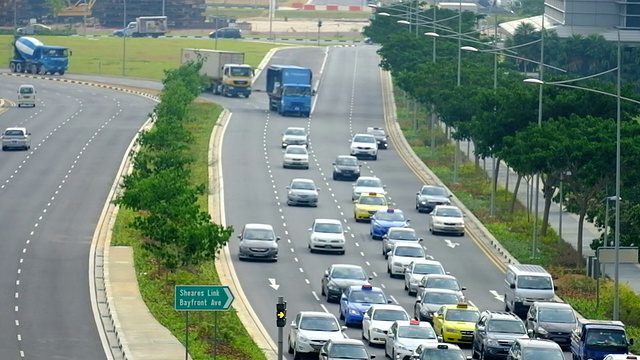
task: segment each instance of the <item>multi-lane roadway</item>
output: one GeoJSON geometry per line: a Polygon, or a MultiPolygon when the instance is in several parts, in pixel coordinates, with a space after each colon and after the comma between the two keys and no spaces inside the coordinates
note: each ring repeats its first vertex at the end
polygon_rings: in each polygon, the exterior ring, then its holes
{"type": "MultiPolygon", "coordinates": [[[[227,102],[234,114],[225,134],[222,158],[226,220],[239,230],[244,223],[255,222],[272,224],[280,236],[280,258],[277,263],[241,262],[237,260],[237,243],[231,240],[231,253],[240,282],[254,309],[275,340],[276,336],[274,305],[278,296],[284,296],[287,302],[290,320],[301,310],[328,311],[338,315],[338,304],[327,304],[320,294],[320,280],[323,272],[331,263],[349,263],[363,266],[374,278],[372,283],[383,288],[389,297],[412,314],[415,298],[406,294],[402,280],[390,278],[386,271],[386,261],[381,254],[381,241],[369,239],[369,224],[353,222],[352,183],[332,180],[332,163],[335,157],[349,152],[349,140],[356,133],[365,131],[367,126],[384,126],[383,103],[379,62],[375,47],[361,46],[357,47],[332,47],[326,52],[322,49],[300,49],[280,51],[270,62],[310,67],[320,82],[311,119],[284,117],[266,111],[266,95],[257,93],[243,105],[227,102]],[[346,255],[311,254],[308,249],[308,229],[315,218],[334,218],[343,221],[347,232],[346,255]],[[310,134],[310,170],[291,170],[282,168],[281,132],[289,126],[306,126],[310,134]],[[293,177],[311,178],[321,189],[318,208],[287,207],[286,202],[286,186],[293,177]],[[270,278],[280,285],[277,291],[270,287],[270,278]]],[[[502,272],[484,255],[470,237],[431,236],[428,231],[427,216],[414,210],[416,192],[422,184],[406,166],[392,146],[387,150],[380,150],[377,161],[362,161],[362,174],[379,176],[387,186],[388,194],[395,206],[410,215],[412,225],[424,239],[429,253],[465,286],[467,298],[482,309],[502,310],[504,306],[499,297],[503,284],[502,272]]],[[[349,337],[360,338],[360,329],[348,329],[349,337]]],[[[259,88],[265,83],[261,76],[254,87],[259,88]]],[[[382,349],[373,349],[378,356],[384,356],[382,349]]]]}
{"type": "Polygon", "coordinates": [[[117,171],[127,148],[154,105],[151,100],[110,90],[50,81],[1,76],[0,97],[15,100],[18,86],[27,82],[37,88],[37,106],[33,108],[11,108],[0,116],[1,131],[10,126],[26,126],[32,134],[32,148],[28,151],[5,151],[0,153],[0,287],[0,351],[2,359],[105,359],[106,355],[91,304],[89,286],[89,250],[96,225],[117,171]]]}

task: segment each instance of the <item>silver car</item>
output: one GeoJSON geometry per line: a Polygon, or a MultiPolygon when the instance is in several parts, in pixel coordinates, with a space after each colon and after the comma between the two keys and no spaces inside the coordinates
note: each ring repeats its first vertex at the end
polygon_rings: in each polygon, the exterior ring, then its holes
{"type": "Polygon", "coordinates": [[[31,134],[26,128],[22,127],[10,127],[5,130],[2,134],[2,150],[15,149],[21,149],[26,150],[30,149],[31,145],[31,134]]]}
{"type": "Polygon", "coordinates": [[[424,211],[430,213],[438,205],[449,205],[450,203],[451,194],[449,194],[445,188],[440,186],[424,185],[416,194],[415,208],[419,213],[424,211]]]}
{"type": "Polygon", "coordinates": [[[276,235],[272,225],[264,224],[249,223],[244,226],[242,232],[238,237],[240,241],[238,256],[240,260],[252,258],[277,261],[278,257],[278,246],[277,242],[281,239],[276,235]]]}
{"type": "Polygon", "coordinates": [[[391,250],[395,243],[400,242],[419,242],[424,240],[418,236],[415,229],[406,227],[391,227],[387,232],[382,239],[382,254],[387,260],[388,256],[387,253],[391,250]]]}
{"type": "Polygon", "coordinates": [[[352,197],[352,201],[357,200],[361,194],[366,193],[375,193],[385,195],[386,193],[385,189],[386,187],[380,179],[376,177],[370,176],[360,176],[353,185],[352,197]]]}
{"type": "Polygon", "coordinates": [[[417,298],[414,309],[414,318],[423,321],[433,322],[433,314],[444,305],[455,305],[463,301],[456,291],[445,289],[426,289],[422,294],[422,296],[417,298]]]}
{"type": "Polygon", "coordinates": [[[281,143],[282,148],[286,148],[289,145],[302,145],[308,147],[309,138],[305,128],[301,127],[288,127],[282,134],[282,139],[281,143]]]}
{"type": "Polygon", "coordinates": [[[313,180],[300,178],[294,178],[287,187],[288,191],[287,196],[287,205],[291,206],[300,205],[304,205],[313,207],[317,207],[319,194],[320,189],[317,188],[313,180]]]}

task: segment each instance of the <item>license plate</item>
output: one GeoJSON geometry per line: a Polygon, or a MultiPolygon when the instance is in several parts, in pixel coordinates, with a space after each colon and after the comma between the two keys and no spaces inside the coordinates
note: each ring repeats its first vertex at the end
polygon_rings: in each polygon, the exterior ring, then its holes
{"type": "Polygon", "coordinates": [[[473,339],[473,337],[471,336],[462,336],[461,339],[461,341],[472,341],[473,339]]]}
{"type": "Polygon", "coordinates": [[[325,245],[325,248],[331,248],[331,245],[325,245]]]}

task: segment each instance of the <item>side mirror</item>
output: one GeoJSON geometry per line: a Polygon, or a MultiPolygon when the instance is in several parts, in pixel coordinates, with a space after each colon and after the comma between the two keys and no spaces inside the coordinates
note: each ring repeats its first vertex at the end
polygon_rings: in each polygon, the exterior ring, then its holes
{"type": "Polygon", "coordinates": [[[408,223],[412,220],[409,218],[407,220],[406,218],[406,223],[408,223]]]}
{"type": "Polygon", "coordinates": [[[528,317],[527,320],[530,321],[535,322],[536,321],[535,318],[531,317],[528,317]]]}
{"type": "Polygon", "coordinates": [[[422,302],[421,301],[421,296],[417,296],[416,299],[416,303],[422,302]]]}
{"type": "Polygon", "coordinates": [[[329,276],[329,272],[330,271],[326,270],[324,272],[324,277],[328,277],[329,276]]]}
{"type": "Polygon", "coordinates": [[[312,90],[312,96],[315,96],[317,94],[317,90],[312,90]]]}
{"type": "Polygon", "coordinates": [[[333,161],[332,165],[336,165],[335,161],[334,163],[333,161]]]}
{"type": "Polygon", "coordinates": [[[451,194],[450,193],[448,197],[451,198],[454,196],[451,194]]]}
{"type": "Polygon", "coordinates": [[[464,291],[468,289],[465,287],[461,287],[461,291],[464,291]]]}
{"type": "Polygon", "coordinates": [[[389,250],[386,254],[387,256],[391,256],[392,254],[391,250],[390,252],[389,250]]]}
{"type": "Polygon", "coordinates": [[[443,337],[440,335],[437,336],[438,342],[443,342],[443,337]]]}
{"type": "Polygon", "coordinates": [[[386,188],[388,186],[384,185],[383,184],[383,188],[386,188]]]}
{"type": "Polygon", "coordinates": [[[286,189],[290,189],[290,186],[286,186],[286,189]]]}
{"type": "Polygon", "coordinates": [[[353,203],[357,203],[357,200],[353,200],[353,203]]]}
{"type": "Polygon", "coordinates": [[[451,273],[447,271],[445,273],[446,275],[450,275],[451,273]]]}
{"type": "Polygon", "coordinates": [[[350,143],[353,141],[351,139],[347,141],[350,143]]]}
{"type": "Polygon", "coordinates": [[[371,356],[370,354],[370,359],[372,359],[376,358],[376,355],[372,354],[371,356]]]}
{"type": "Polygon", "coordinates": [[[241,240],[242,239],[242,235],[238,235],[237,238],[241,240]]]}
{"type": "Polygon", "coordinates": [[[422,242],[424,239],[422,238],[418,238],[418,242],[422,242]]]}
{"type": "Polygon", "coordinates": [[[558,289],[558,287],[554,285],[554,291],[557,291],[558,289]]]}
{"type": "Polygon", "coordinates": [[[420,195],[420,192],[416,192],[416,195],[420,195]]]}
{"type": "Polygon", "coordinates": [[[512,285],[511,283],[509,287],[512,289],[515,289],[516,288],[515,284],[512,283],[512,285]]]}
{"type": "Polygon", "coordinates": [[[320,188],[316,188],[316,192],[317,190],[318,192],[322,190],[320,188]]]}
{"type": "Polygon", "coordinates": [[[387,234],[383,235],[382,239],[383,238],[384,239],[388,239],[388,235],[387,234]]]}
{"type": "Polygon", "coordinates": [[[369,275],[368,280],[372,281],[370,280],[373,280],[373,276],[370,276],[369,275]]]}
{"type": "Polygon", "coordinates": [[[466,358],[467,360],[471,360],[474,358],[471,356],[466,356],[466,358]]]}
{"type": "Polygon", "coordinates": [[[310,232],[314,230],[311,228],[309,228],[308,231],[310,231],[310,232]]]}
{"type": "Polygon", "coordinates": [[[348,329],[347,326],[342,326],[341,329],[341,331],[346,331],[348,329]]]}
{"type": "Polygon", "coordinates": [[[362,167],[362,165],[360,164],[357,165],[360,167],[362,167]]]}
{"type": "Polygon", "coordinates": [[[32,134],[29,132],[26,134],[30,136],[32,134]]]}
{"type": "Polygon", "coordinates": [[[388,301],[387,299],[387,304],[393,304],[393,302],[390,298],[388,301]]]}
{"type": "Polygon", "coordinates": [[[631,338],[629,340],[629,345],[634,345],[634,340],[635,339],[631,338]]]}
{"type": "Polygon", "coordinates": [[[297,329],[297,326],[295,322],[292,322],[290,326],[292,329],[297,329]]]}
{"type": "Polygon", "coordinates": [[[528,334],[529,338],[533,338],[534,332],[532,329],[528,329],[527,332],[527,336],[528,334]]]}
{"type": "Polygon", "coordinates": [[[276,241],[280,241],[281,240],[280,236],[277,236],[276,239],[276,241]]]}

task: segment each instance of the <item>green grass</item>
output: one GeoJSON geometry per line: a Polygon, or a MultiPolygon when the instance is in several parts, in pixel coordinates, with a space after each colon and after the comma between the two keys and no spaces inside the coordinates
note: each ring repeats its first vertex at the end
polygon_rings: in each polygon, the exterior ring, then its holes
{"type": "MultiPolygon", "coordinates": [[[[130,226],[135,216],[131,210],[120,209],[113,231],[112,246],[123,245],[133,247],[136,272],[142,296],[153,316],[184,344],[185,340],[185,314],[174,310],[174,285],[179,284],[220,284],[213,260],[195,268],[184,268],[174,273],[168,273],[159,270],[152,257],[141,245],[139,234],[130,226]]],[[[210,134],[222,109],[219,105],[208,103],[192,103],[190,110],[190,120],[187,126],[194,137],[194,141],[189,152],[196,160],[191,167],[193,184],[207,184],[208,176],[208,146],[210,134]]],[[[225,312],[218,312],[217,351],[217,360],[267,359],[250,337],[232,308],[225,312]]],[[[211,359],[213,353],[214,333],[214,312],[198,312],[190,316],[189,351],[193,358],[197,360],[211,359]]],[[[197,200],[204,210],[207,206],[207,198],[206,193],[197,200]]]]}
{"type": "MultiPolygon", "coordinates": [[[[214,48],[214,41],[191,39],[175,39],[127,38],[126,43],[125,74],[129,76],[161,80],[164,76],[164,70],[179,67],[181,49],[190,47],[212,49],[214,48]]],[[[69,72],[108,75],[123,75],[123,38],[117,38],[48,37],[46,37],[46,44],[66,46],[73,52],[70,58],[69,72]]],[[[250,42],[222,39],[218,39],[218,50],[236,51],[245,52],[245,62],[255,67],[260,63],[266,54],[271,48],[285,46],[263,42],[250,42]]],[[[7,64],[12,55],[11,36],[0,36],[0,59],[7,59],[3,63],[7,64]]]]}

